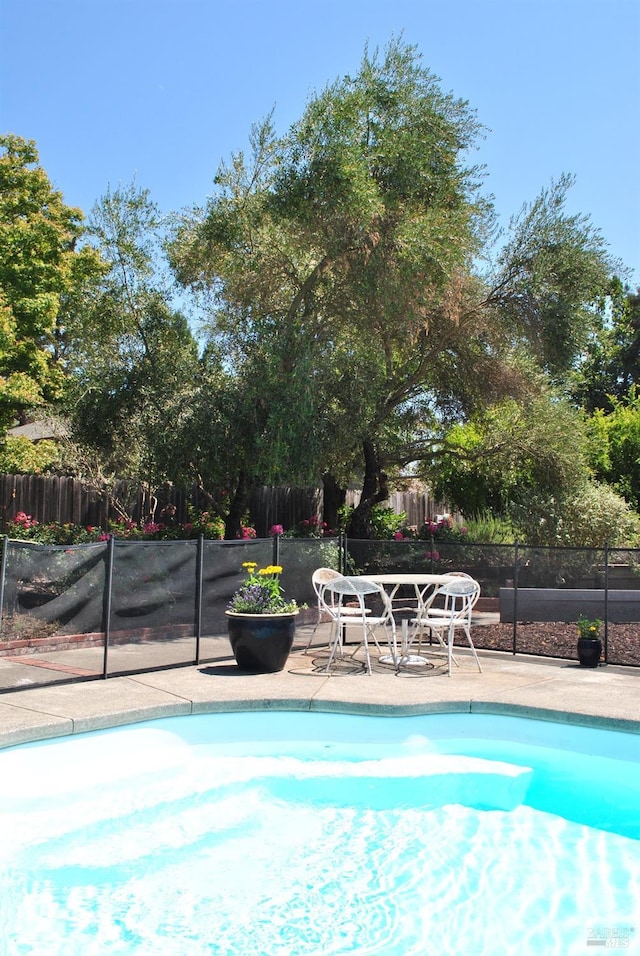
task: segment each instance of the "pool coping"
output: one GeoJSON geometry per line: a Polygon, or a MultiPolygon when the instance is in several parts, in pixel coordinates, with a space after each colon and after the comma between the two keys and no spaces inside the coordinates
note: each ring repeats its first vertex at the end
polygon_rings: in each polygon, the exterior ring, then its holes
{"type": "Polygon", "coordinates": [[[276,674],[252,675],[241,672],[229,657],[211,663],[177,667],[99,680],[71,682],[25,688],[0,695],[0,748],[172,716],[257,710],[303,711],[400,717],[444,713],[482,713],[526,717],[560,723],[607,728],[640,735],[640,669],[604,666],[595,669],[579,667],[575,661],[514,657],[492,653],[481,654],[483,672],[479,674],[471,657],[461,656],[461,665],[450,678],[442,671],[428,675],[382,673],[326,674],[302,648],[293,651],[284,670],[276,674]]]}

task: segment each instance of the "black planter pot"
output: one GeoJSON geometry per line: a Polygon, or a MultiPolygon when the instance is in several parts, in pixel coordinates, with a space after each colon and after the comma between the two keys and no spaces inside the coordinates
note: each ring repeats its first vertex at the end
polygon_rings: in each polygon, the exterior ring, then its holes
{"type": "Polygon", "coordinates": [[[584,638],[580,637],[578,640],[578,656],[580,665],[587,667],[597,667],[600,660],[602,649],[602,643],[600,639],[584,638]]]}
{"type": "Polygon", "coordinates": [[[229,639],[236,662],[241,669],[253,673],[272,673],[280,671],[284,668],[293,643],[297,613],[264,614],[254,615],[227,611],[229,639]]]}

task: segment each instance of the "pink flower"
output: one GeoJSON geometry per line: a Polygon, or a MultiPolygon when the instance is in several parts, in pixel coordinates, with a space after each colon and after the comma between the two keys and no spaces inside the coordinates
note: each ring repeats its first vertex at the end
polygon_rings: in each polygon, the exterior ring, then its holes
{"type": "Polygon", "coordinates": [[[152,522],[147,522],[143,527],[143,533],[147,534],[151,534],[163,530],[165,526],[163,524],[159,524],[152,522]]]}
{"type": "Polygon", "coordinates": [[[269,536],[278,536],[283,534],[284,530],[282,524],[273,524],[269,531],[269,536]]]}
{"type": "Polygon", "coordinates": [[[399,541],[403,540],[403,535],[401,531],[396,531],[393,535],[393,539],[397,541],[399,541]]]}
{"type": "Polygon", "coordinates": [[[22,511],[21,511],[16,514],[14,519],[14,523],[21,525],[26,529],[33,527],[36,527],[39,523],[38,521],[33,519],[31,515],[28,515],[22,511]]]}

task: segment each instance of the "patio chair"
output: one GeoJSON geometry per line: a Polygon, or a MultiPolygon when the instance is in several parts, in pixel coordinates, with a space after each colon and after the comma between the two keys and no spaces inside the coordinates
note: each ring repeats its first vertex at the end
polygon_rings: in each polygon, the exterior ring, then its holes
{"type": "MultiPolygon", "coordinates": [[[[328,616],[330,623],[335,623],[339,603],[337,597],[331,593],[324,597],[323,592],[326,586],[330,582],[343,577],[341,573],[334,569],[326,567],[322,567],[315,570],[312,575],[312,583],[317,599],[317,619],[304,651],[305,654],[312,646],[314,637],[320,624],[325,623],[328,616]]],[[[361,612],[360,606],[352,607],[344,606],[341,611],[345,615],[352,614],[358,616],[361,612]]]]}
{"type": "Polygon", "coordinates": [[[362,637],[351,657],[353,658],[363,644],[365,651],[367,673],[371,674],[371,662],[369,646],[370,637],[378,651],[383,653],[376,635],[376,628],[384,628],[386,639],[393,664],[397,666],[398,655],[396,637],[396,629],[392,605],[388,595],[382,586],[366,579],[357,577],[343,577],[328,582],[321,591],[327,605],[336,609],[330,654],[326,669],[328,673],[338,650],[343,657],[344,634],[347,628],[359,627],[362,637]],[[366,604],[366,600],[374,596],[382,604],[382,613],[374,614],[366,604]],[[345,607],[345,600],[352,600],[357,607],[345,607]]]}
{"type": "Polygon", "coordinates": [[[426,601],[422,602],[418,613],[413,620],[414,634],[418,633],[421,637],[424,630],[429,629],[430,633],[435,636],[441,646],[447,651],[448,675],[451,676],[451,663],[459,664],[452,652],[456,629],[462,629],[466,637],[480,673],[482,669],[471,636],[471,627],[472,611],[480,595],[480,584],[469,576],[458,574],[456,580],[452,580],[437,588],[426,601]]]}

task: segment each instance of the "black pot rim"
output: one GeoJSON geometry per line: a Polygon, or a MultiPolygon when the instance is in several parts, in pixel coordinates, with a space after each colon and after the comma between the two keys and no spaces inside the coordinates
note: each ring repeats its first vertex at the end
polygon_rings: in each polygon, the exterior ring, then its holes
{"type": "Polygon", "coordinates": [[[226,610],[225,613],[227,616],[241,618],[279,618],[296,616],[299,612],[300,609],[293,611],[274,612],[264,613],[240,612],[226,610]]]}

